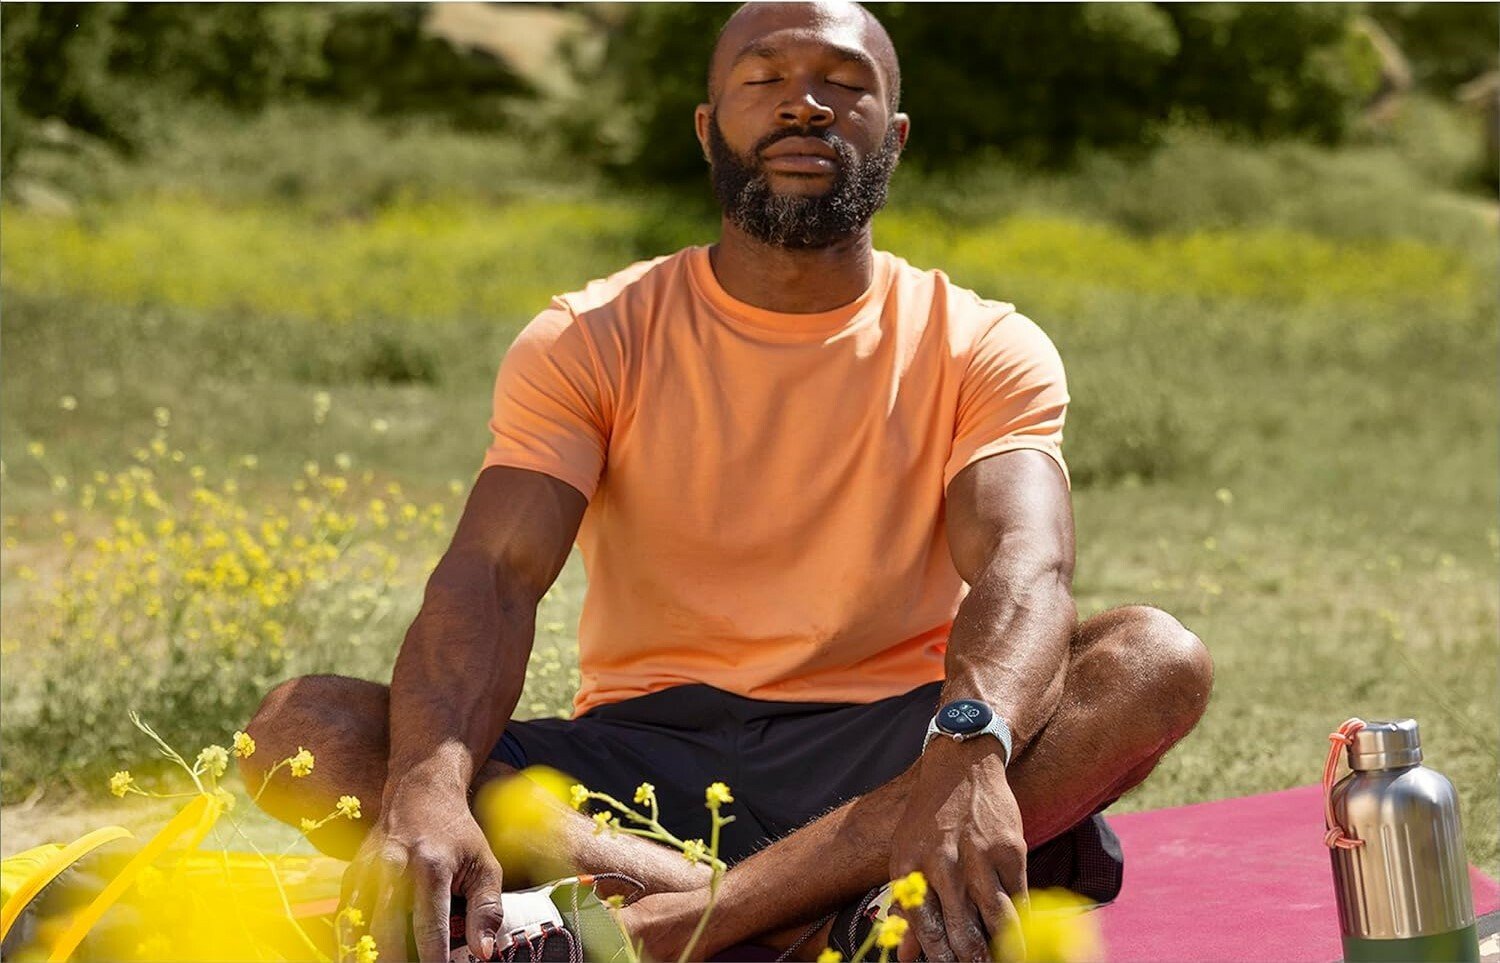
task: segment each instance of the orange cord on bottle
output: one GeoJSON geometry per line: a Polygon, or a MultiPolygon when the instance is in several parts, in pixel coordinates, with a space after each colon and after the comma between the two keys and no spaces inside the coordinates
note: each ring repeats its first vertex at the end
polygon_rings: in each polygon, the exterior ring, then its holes
{"type": "Polygon", "coordinates": [[[1324,839],[1325,845],[1330,848],[1353,849],[1364,845],[1364,841],[1347,836],[1336,821],[1333,810],[1332,791],[1340,752],[1352,743],[1354,734],[1365,727],[1365,722],[1357,717],[1346,721],[1334,732],[1329,735],[1331,745],[1326,761],[1323,776],[1326,833],[1324,839]]]}

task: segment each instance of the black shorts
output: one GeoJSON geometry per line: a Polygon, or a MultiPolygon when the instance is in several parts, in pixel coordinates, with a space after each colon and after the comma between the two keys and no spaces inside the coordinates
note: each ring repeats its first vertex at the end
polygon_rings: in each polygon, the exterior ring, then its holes
{"type": "MultiPolygon", "coordinates": [[[[703,791],[714,780],[729,784],[736,801],[725,809],[736,819],[721,831],[720,856],[732,864],[847,801],[889,782],[916,762],[941,690],[936,681],[902,695],[864,704],[758,701],[699,684],[678,686],[633,699],[599,706],[574,719],[551,718],[511,722],[490,757],[518,769],[538,763],[558,769],[585,785],[629,803],[641,782],[654,784],[663,825],[680,838],[708,837],[709,820],[703,791]]],[[[1118,839],[1097,812],[1064,834],[1031,850],[1027,878],[1032,889],[1062,885],[1102,903],[1114,898],[1120,887],[1122,863],[1118,839]]]]}

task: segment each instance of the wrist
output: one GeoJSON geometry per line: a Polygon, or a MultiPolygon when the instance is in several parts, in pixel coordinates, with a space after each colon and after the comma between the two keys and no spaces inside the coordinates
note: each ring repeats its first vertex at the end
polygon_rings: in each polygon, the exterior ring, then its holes
{"type": "Polygon", "coordinates": [[[473,763],[466,750],[462,750],[462,759],[453,747],[445,747],[415,762],[405,764],[392,757],[383,794],[383,804],[388,807],[409,799],[429,801],[436,799],[455,799],[467,802],[470,786],[468,774],[473,768],[473,763]]]}
{"type": "Polygon", "coordinates": [[[950,738],[938,737],[933,739],[921,756],[922,763],[926,765],[929,761],[944,768],[956,767],[961,768],[994,762],[1002,773],[1006,768],[1004,750],[997,740],[990,738],[959,741],[950,738]]]}
{"type": "Polygon", "coordinates": [[[929,724],[923,748],[925,753],[935,742],[983,743],[999,754],[1003,765],[1008,764],[1013,755],[1013,736],[1007,721],[988,703],[973,698],[960,698],[941,704],[929,724]]]}

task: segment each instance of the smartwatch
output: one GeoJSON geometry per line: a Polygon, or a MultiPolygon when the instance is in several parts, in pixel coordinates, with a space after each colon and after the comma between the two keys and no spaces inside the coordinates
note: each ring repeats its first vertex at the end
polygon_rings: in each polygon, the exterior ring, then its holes
{"type": "Polygon", "coordinates": [[[969,699],[959,699],[943,705],[930,722],[923,745],[923,751],[934,738],[940,735],[960,741],[987,735],[997,738],[1003,749],[1003,762],[1008,765],[1012,751],[1013,737],[1006,723],[985,702],[969,699]]]}

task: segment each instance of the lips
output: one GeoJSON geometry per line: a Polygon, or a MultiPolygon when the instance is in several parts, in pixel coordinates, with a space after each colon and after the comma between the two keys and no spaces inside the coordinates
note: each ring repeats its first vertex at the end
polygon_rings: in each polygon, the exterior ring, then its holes
{"type": "Polygon", "coordinates": [[[818,174],[835,173],[838,167],[838,153],[825,141],[812,137],[788,137],[779,140],[762,152],[762,158],[767,169],[785,173],[818,174]]]}

